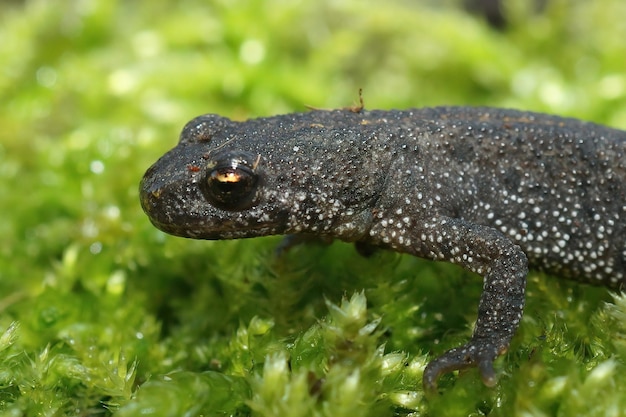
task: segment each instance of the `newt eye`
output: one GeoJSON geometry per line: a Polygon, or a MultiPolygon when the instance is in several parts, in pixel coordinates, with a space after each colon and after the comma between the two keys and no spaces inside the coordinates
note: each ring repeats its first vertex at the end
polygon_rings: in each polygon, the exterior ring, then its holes
{"type": "Polygon", "coordinates": [[[258,176],[254,169],[254,165],[248,165],[246,160],[239,158],[232,158],[228,160],[220,162],[214,165],[210,163],[205,179],[202,184],[201,188],[206,199],[215,206],[222,209],[236,211],[243,210],[252,206],[256,195],[258,176]]]}

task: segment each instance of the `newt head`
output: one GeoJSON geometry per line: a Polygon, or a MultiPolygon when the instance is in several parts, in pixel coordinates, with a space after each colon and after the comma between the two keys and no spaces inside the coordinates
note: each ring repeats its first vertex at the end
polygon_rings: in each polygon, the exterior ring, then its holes
{"type": "Polygon", "coordinates": [[[238,122],[214,115],[199,116],[188,123],[182,131],[178,145],[169,151],[147,170],[140,184],[140,199],[142,207],[154,225],[164,232],[178,236],[200,239],[230,239],[281,234],[313,233],[331,235],[348,240],[355,240],[365,232],[371,213],[368,207],[376,190],[358,185],[383,181],[370,173],[359,176],[359,171],[368,168],[337,148],[349,149],[353,146],[348,140],[359,133],[348,131],[332,131],[330,135],[319,135],[325,128],[318,123],[320,118],[332,112],[317,111],[308,113],[238,122]]]}

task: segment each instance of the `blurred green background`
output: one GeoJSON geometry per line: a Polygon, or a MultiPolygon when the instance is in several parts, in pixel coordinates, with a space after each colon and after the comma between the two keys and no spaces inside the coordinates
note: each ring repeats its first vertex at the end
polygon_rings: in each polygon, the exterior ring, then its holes
{"type": "Polygon", "coordinates": [[[468,339],[481,289],[481,280],[455,268],[386,253],[361,259],[349,245],[298,247],[281,259],[272,255],[279,238],[221,242],[197,242],[166,236],[152,227],[139,206],[136,188],[145,169],[176,142],[181,127],[196,114],[215,113],[238,119],[319,108],[338,108],[354,104],[362,87],[366,108],[404,108],[447,104],[503,106],[568,115],[626,129],[626,5],[625,1],[504,0],[502,25],[495,27],[461,1],[276,0],[150,1],[2,1],[0,11],[0,416],[114,415],[404,416],[451,415],[621,415],[626,409],[626,301],[606,291],[531,274],[527,313],[509,354],[498,362],[501,382],[494,390],[483,387],[475,370],[442,379],[442,395],[428,399],[421,394],[421,371],[429,358],[468,339]]]}

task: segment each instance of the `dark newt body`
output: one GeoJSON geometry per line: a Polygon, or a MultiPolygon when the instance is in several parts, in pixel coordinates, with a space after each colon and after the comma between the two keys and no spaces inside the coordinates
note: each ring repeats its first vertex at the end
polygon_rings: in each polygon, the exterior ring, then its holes
{"type": "Polygon", "coordinates": [[[312,234],[386,248],[430,259],[452,262],[485,278],[475,331],[468,344],[450,351],[428,364],[424,374],[425,386],[432,389],[441,373],[477,365],[486,384],[495,384],[492,361],[506,350],[522,316],[528,266],[559,276],[616,289],[626,289],[626,132],[572,119],[519,111],[488,108],[444,107],[397,111],[316,111],[235,122],[214,115],[200,116],[186,125],[178,145],[147,170],[141,184],[141,204],[155,226],[170,234],[197,239],[228,239],[280,234],[312,234]]]}

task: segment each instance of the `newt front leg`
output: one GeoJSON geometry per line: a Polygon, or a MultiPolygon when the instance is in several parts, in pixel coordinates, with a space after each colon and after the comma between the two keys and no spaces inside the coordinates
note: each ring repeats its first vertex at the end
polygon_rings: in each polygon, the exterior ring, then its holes
{"type": "Polygon", "coordinates": [[[527,258],[521,248],[494,229],[489,227],[470,223],[460,219],[443,218],[439,221],[434,233],[426,238],[426,242],[431,242],[429,250],[438,258],[448,260],[483,276],[484,278],[483,292],[480,300],[476,325],[472,338],[466,345],[450,350],[443,355],[429,363],[424,372],[423,383],[426,390],[435,391],[437,384],[437,380],[442,374],[452,371],[477,366],[483,381],[487,386],[494,386],[497,379],[493,367],[493,360],[508,349],[510,341],[519,325],[522,315],[528,266],[527,258]]]}

